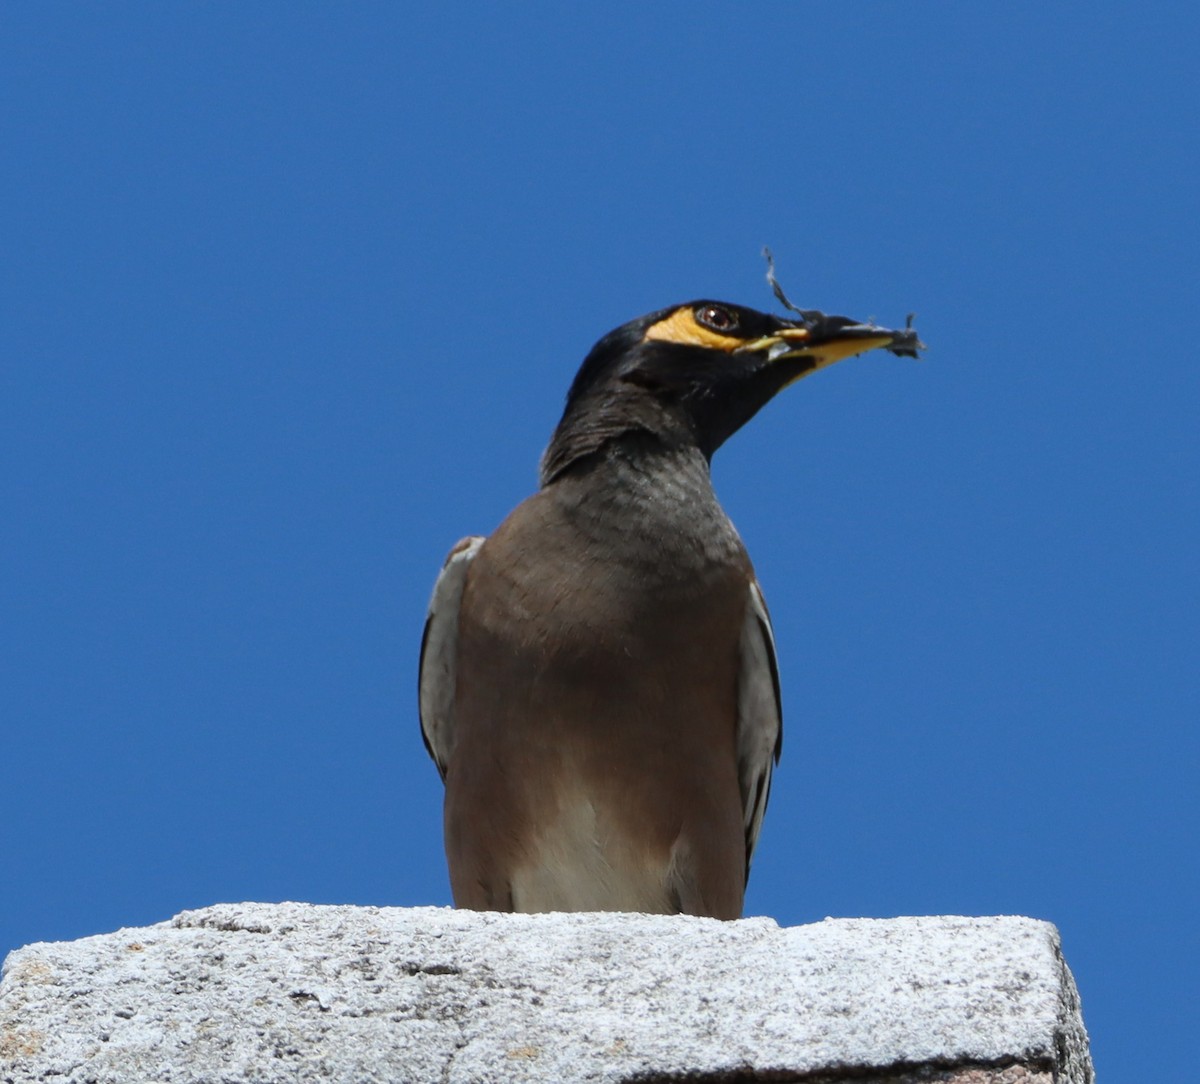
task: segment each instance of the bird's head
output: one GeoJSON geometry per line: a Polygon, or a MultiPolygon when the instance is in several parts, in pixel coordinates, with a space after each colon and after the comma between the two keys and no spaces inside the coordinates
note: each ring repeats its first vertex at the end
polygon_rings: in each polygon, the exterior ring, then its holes
{"type": "Polygon", "coordinates": [[[564,413],[542,462],[542,482],[548,483],[574,463],[627,433],[644,433],[668,446],[693,445],[708,457],[780,390],[811,372],[880,346],[898,355],[916,357],[921,344],[914,329],[892,330],[807,309],[790,319],[723,302],[700,300],[660,310],[632,321],[604,336],[589,353],[570,388],[564,413]]]}

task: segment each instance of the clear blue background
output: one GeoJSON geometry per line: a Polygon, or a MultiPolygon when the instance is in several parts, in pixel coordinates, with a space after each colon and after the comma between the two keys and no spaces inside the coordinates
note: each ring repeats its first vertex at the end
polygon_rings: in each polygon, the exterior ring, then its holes
{"type": "Polygon", "coordinates": [[[418,737],[413,681],[424,606],[443,553],[462,534],[487,531],[534,486],[536,463],[579,359],[601,333],[643,312],[701,295],[772,308],[758,249],[773,245],[782,281],[798,303],[892,323],[917,310],[927,361],[868,355],[803,382],[772,404],[716,458],[716,485],[755,559],[778,625],[788,734],[747,906],[791,925],[834,915],[1029,913],[1060,925],[1104,1080],[1169,1079],[1194,1060],[1198,825],[1197,551],[1198,17],[1191,5],[978,4],[64,5],[7,4],[0,16],[4,93],[0,329],[2,779],[0,949],[154,922],[213,901],[290,900],[408,905],[449,902],[440,841],[440,785],[418,737]]]}

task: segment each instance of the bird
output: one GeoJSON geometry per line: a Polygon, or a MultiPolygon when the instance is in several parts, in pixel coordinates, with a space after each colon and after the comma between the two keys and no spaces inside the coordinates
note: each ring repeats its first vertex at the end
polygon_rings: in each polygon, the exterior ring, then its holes
{"type": "Polygon", "coordinates": [[[453,546],[436,580],[422,637],[418,694],[422,738],[444,782],[444,839],[454,906],[485,912],[620,911],[738,919],[783,739],[780,684],[771,619],[746,548],[714,493],[709,466],[716,450],[781,390],[816,370],[877,347],[915,358],[921,344],[910,324],[901,331],[789,305],[788,318],[721,301],[697,300],[651,312],[608,333],[589,351],[568,390],[564,411],[541,460],[539,487],[488,536],[468,536],[453,546]]]}

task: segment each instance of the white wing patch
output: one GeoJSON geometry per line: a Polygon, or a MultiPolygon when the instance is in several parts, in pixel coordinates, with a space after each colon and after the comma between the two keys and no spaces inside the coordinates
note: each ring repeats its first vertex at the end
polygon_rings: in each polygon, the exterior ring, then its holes
{"type": "Polygon", "coordinates": [[[443,779],[454,743],[453,704],[455,689],[459,613],[468,567],[485,539],[480,536],[471,536],[461,540],[452,548],[436,580],[428,610],[422,642],[419,669],[419,714],[424,742],[443,779]]]}
{"type": "Polygon", "coordinates": [[[773,766],[779,759],[782,741],[782,711],[773,631],[763,595],[756,582],[752,582],[740,642],[737,742],[739,781],[743,803],[748,877],[750,862],[760,831],[768,800],[773,766]]]}

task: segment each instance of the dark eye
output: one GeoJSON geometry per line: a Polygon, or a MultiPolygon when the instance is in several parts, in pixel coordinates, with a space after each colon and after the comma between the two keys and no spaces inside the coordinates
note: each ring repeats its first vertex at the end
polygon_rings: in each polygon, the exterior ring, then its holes
{"type": "Polygon", "coordinates": [[[710,304],[697,307],[695,314],[697,322],[715,331],[726,332],[734,330],[738,324],[737,316],[727,308],[717,305],[710,304]]]}

